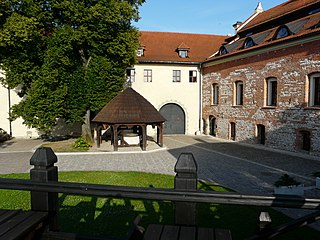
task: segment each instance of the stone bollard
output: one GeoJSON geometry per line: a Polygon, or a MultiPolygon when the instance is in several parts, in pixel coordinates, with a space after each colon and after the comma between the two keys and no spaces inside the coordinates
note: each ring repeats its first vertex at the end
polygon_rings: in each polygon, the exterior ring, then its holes
{"type": "MultiPolygon", "coordinates": [[[[30,177],[32,181],[44,182],[48,182],[52,181],[57,182],[58,180],[58,168],[53,164],[57,162],[57,157],[51,148],[45,147],[40,147],[34,153],[30,160],[30,164],[34,166],[34,168],[30,170],[30,177]]],[[[58,222],[57,218],[58,208],[58,193],[31,191],[31,210],[36,211],[45,211],[49,213],[49,230],[56,231],[58,230],[58,222]]]]}
{"type": "MultiPolygon", "coordinates": [[[[192,153],[181,153],[179,157],[175,166],[175,170],[176,174],[174,182],[174,189],[179,190],[186,191],[193,191],[197,190],[197,164],[192,153]]],[[[196,203],[186,202],[175,202],[175,224],[182,225],[196,225],[196,214],[197,216],[196,207],[196,203]]]]}

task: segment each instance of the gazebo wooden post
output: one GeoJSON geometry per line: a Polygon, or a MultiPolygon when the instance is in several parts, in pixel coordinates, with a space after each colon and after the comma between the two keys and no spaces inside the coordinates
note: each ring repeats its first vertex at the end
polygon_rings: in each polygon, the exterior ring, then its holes
{"type": "Polygon", "coordinates": [[[99,125],[96,127],[96,131],[97,135],[96,134],[97,139],[96,140],[97,148],[100,148],[101,138],[101,133],[102,127],[103,126],[99,125]]]}
{"type": "Polygon", "coordinates": [[[163,147],[163,123],[159,123],[161,124],[157,124],[157,144],[161,147],[163,147]]]}
{"type": "Polygon", "coordinates": [[[113,125],[113,143],[114,151],[118,151],[118,126],[120,125],[115,125],[117,124],[113,125]]]}
{"type": "Polygon", "coordinates": [[[142,150],[145,151],[146,151],[147,142],[147,138],[146,125],[144,124],[145,125],[141,125],[142,129],[142,150]]]}

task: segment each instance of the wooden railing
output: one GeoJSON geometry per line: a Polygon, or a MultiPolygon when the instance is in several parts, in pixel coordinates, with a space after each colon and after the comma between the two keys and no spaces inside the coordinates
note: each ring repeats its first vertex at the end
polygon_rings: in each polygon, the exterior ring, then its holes
{"type": "Polygon", "coordinates": [[[317,210],[302,218],[294,220],[286,224],[273,229],[265,229],[249,239],[267,239],[306,225],[316,221],[320,219],[320,199],[308,199],[303,197],[285,196],[271,196],[251,195],[235,193],[225,193],[209,191],[196,190],[197,176],[197,165],[192,153],[182,153],[179,157],[175,167],[175,189],[163,189],[136,187],[103,185],[65,182],[58,182],[58,168],[53,165],[57,162],[57,158],[51,148],[38,148],[29,162],[35,167],[30,171],[30,176],[31,180],[24,180],[0,178],[0,189],[22,190],[31,192],[31,210],[36,211],[49,211],[50,221],[49,227],[52,232],[58,230],[57,211],[58,213],[58,193],[64,193],[72,195],[81,195],[103,197],[139,199],[146,200],[162,200],[176,202],[175,215],[176,224],[181,224],[190,225],[195,224],[196,208],[195,203],[202,203],[229,204],[258,206],[279,207],[317,210]],[[187,206],[188,211],[185,210],[187,206]]]}

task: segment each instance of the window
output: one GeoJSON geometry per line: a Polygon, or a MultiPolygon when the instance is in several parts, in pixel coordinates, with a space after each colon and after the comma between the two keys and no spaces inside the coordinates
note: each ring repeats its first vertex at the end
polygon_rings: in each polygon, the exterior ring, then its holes
{"type": "Polygon", "coordinates": [[[193,70],[190,70],[189,73],[189,82],[197,82],[197,71],[193,70]]]}
{"type": "Polygon", "coordinates": [[[255,44],[252,38],[247,38],[244,43],[244,48],[249,48],[255,45],[255,44]]]}
{"type": "Polygon", "coordinates": [[[315,73],[310,76],[309,83],[309,106],[314,107],[320,107],[320,73],[315,73]]]}
{"type": "Polygon", "coordinates": [[[219,55],[224,55],[228,53],[228,49],[227,51],[226,47],[222,46],[219,51],[219,55]]]}
{"type": "Polygon", "coordinates": [[[212,85],[212,105],[218,105],[219,103],[219,85],[215,83],[215,84],[212,85]]]}
{"type": "Polygon", "coordinates": [[[187,58],[188,56],[188,50],[178,50],[179,54],[179,57],[182,58],[187,58]]]}
{"type": "Polygon", "coordinates": [[[181,71],[179,70],[173,70],[173,82],[181,82],[181,71]]]}
{"type": "Polygon", "coordinates": [[[137,56],[139,57],[144,56],[144,48],[141,48],[137,50],[137,56]]]}
{"type": "Polygon", "coordinates": [[[289,30],[286,26],[283,26],[279,28],[276,34],[276,39],[278,39],[286,37],[290,35],[290,31],[289,30]]]}
{"type": "Polygon", "coordinates": [[[275,78],[270,78],[266,80],[267,87],[266,90],[266,105],[269,106],[276,106],[277,104],[277,79],[275,78]]]}
{"type": "Polygon", "coordinates": [[[152,70],[150,69],[144,69],[144,82],[152,82],[152,70]]]}
{"type": "Polygon", "coordinates": [[[235,105],[243,105],[243,82],[241,81],[237,81],[235,84],[235,105]]]}
{"type": "Polygon", "coordinates": [[[131,68],[127,68],[126,71],[127,78],[127,82],[131,82],[129,83],[135,82],[135,69],[131,68]]]}

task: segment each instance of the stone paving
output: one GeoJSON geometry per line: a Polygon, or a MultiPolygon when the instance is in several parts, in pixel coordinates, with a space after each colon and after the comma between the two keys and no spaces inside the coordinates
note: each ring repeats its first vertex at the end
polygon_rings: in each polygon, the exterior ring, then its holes
{"type": "MultiPolygon", "coordinates": [[[[140,147],[119,148],[119,152],[113,152],[110,143],[103,143],[100,149],[92,148],[90,152],[82,153],[57,153],[59,171],[79,171],[98,170],[121,171],[135,171],[154,172],[166,174],[174,174],[174,166],[179,155],[184,152],[191,152],[194,156],[198,165],[198,177],[202,179],[228,187],[240,193],[253,194],[262,194],[271,195],[273,192],[273,184],[282,174],[287,173],[306,185],[305,196],[309,198],[320,198],[320,190],[315,188],[315,179],[312,175],[315,171],[320,171],[320,158],[311,156],[304,154],[295,154],[282,151],[273,150],[262,147],[254,147],[246,145],[218,139],[208,136],[178,136],[165,136],[164,141],[165,147],[161,148],[153,142],[148,141],[147,151],[141,151],[140,147]]],[[[41,140],[16,140],[7,144],[7,146],[0,144],[0,173],[27,172],[31,169],[29,162],[33,150],[42,143],[41,140]]],[[[304,215],[306,211],[300,211],[281,209],[289,215],[295,217],[304,215]]],[[[320,223],[316,227],[320,229],[320,223]]]]}

